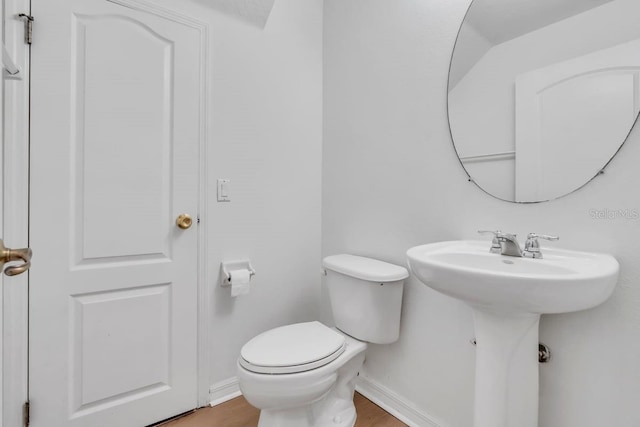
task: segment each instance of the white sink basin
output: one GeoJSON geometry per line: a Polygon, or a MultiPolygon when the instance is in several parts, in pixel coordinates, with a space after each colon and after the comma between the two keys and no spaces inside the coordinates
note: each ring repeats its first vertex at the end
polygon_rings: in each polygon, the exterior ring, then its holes
{"type": "Polygon", "coordinates": [[[519,258],[490,253],[490,241],[450,241],[414,247],[407,252],[408,262],[413,274],[425,284],[439,292],[466,302],[473,309],[475,326],[476,350],[476,365],[474,427],[538,427],[538,330],[540,314],[571,312],[595,307],[605,301],[612,293],[618,277],[619,263],[610,255],[543,248],[543,259],[519,258]]]}
{"type": "Polygon", "coordinates": [[[442,293],[488,310],[535,313],[541,314],[571,312],[595,307],[605,301],[612,293],[616,283],[619,269],[619,263],[610,255],[544,248],[543,259],[520,258],[489,253],[490,241],[449,241],[414,247],[407,252],[408,260],[412,272],[426,285],[442,293]]]}

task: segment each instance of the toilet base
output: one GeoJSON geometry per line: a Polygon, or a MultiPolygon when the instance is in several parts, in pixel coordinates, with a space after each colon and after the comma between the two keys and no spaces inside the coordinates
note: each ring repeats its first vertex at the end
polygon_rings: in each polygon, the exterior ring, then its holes
{"type": "Polygon", "coordinates": [[[305,408],[301,408],[279,411],[261,410],[258,427],[354,427],[357,417],[355,407],[347,408],[334,415],[332,419],[322,418],[314,421],[314,411],[312,407],[305,408]]]}
{"type": "Polygon", "coordinates": [[[362,350],[338,369],[336,382],[325,395],[310,404],[286,409],[262,409],[258,427],[354,427],[357,415],[353,399],[355,390],[355,385],[359,371],[364,362],[365,355],[362,350]]]}
{"type": "Polygon", "coordinates": [[[258,427],[354,427],[357,415],[353,399],[357,377],[365,359],[366,344],[350,337],[346,336],[347,350],[337,359],[326,366],[298,374],[274,375],[255,374],[247,371],[238,364],[238,374],[242,391],[249,403],[261,410],[258,427]]]}

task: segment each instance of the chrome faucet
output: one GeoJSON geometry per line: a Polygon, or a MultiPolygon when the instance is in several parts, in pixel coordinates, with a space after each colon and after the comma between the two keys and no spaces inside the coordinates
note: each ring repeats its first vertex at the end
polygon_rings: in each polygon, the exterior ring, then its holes
{"type": "Polygon", "coordinates": [[[495,231],[486,231],[482,230],[477,232],[481,234],[493,234],[492,245],[490,251],[492,253],[497,253],[508,256],[522,257],[523,255],[520,245],[515,234],[505,233],[499,230],[495,231]]]}
{"type": "Polygon", "coordinates": [[[543,257],[538,240],[540,238],[552,241],[557,241],[560,237],[545,235],[539,235],[535,233],[528,234],[524,249],[522,250],[515,234],[504,233],[499,230],[495,231],[488,231],[480,230],[479,234],[493,234],[492,245],[490,249],[490,253],[495,253],[507,256],[520,257],[526,257],[536,259],[540,259],[543,257]]]}

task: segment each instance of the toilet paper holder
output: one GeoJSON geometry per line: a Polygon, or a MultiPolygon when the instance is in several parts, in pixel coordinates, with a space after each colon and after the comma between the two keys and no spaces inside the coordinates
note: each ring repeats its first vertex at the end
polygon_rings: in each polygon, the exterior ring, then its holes
{"type": "Polygon", "coordinates": [[[245,260],[227,261],[221,262],[221,268],[224,280],[222,282],[221,286],[231,286],[231,271],[236,270],[249,270],[250,279],[254,277],[256,273],[251,264],[250,260],[246,259],[245,260]]]}

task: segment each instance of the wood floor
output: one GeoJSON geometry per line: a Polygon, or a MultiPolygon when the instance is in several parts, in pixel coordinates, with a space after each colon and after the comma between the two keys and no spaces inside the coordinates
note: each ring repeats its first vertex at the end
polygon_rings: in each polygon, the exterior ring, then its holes
{"type": "MultiPolygon", "coordinates": [[[[181,418],[162,424],[161,427],[257,427],[259,411],[248,404],[243,397],[239,397],[215,407],[202,409],[181,418]]],[[[358,415],[355,427],[407,427],[406,425],[358,393],[356,393],[354,400],[358,415]]]]}

